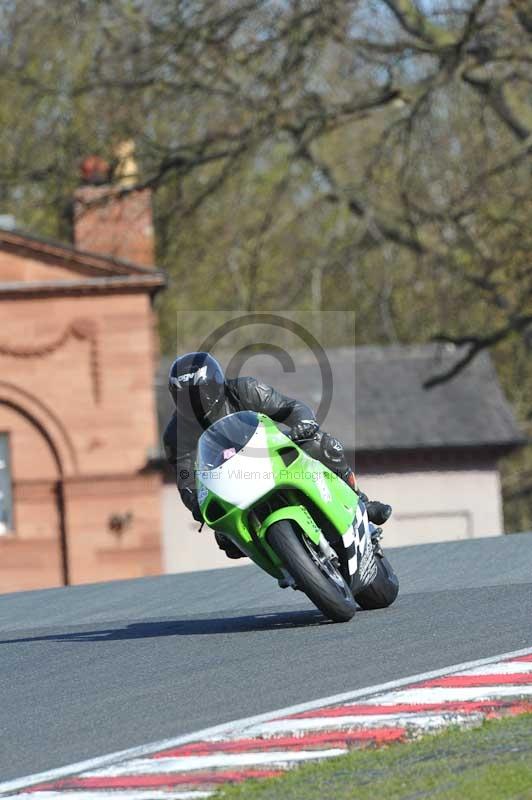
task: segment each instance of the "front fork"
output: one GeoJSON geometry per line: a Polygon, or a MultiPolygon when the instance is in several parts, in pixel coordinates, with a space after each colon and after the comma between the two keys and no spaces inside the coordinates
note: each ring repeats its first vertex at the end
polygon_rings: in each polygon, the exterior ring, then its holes
{"type": "MultiPolygon", "coordinates": [[[[338,554],[332,547],[324,535],[321,532],[317,545],[320,551],[325,558],[333,562],[338,569],[343,573],[338,554]]],[[[278,580],[280,588],[288,588],[297,589],[294,579],[286,569],[281,568],[284,577],[278,580]]]]}

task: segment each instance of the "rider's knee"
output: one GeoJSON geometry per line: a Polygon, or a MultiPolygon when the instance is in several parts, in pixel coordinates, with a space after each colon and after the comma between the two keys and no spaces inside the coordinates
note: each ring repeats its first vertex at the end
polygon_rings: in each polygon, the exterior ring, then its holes
{"type": "Polygon", "coordinates": [[[348,464],[344,448],[341,442],[335,437],[328,433],[320,430],[313,439],[300,444],[307,454],[319,461],[340,477],[343,478],[351,471],[348,464]]]}
{"type": "Polygon", "coordinates": [[[320,446],[323,454],[325,458],[333,463],[341,464],[345,459],[345,451],[341,442],[335,437],[330,434],[324,432],[321,437],[320,446]]]}

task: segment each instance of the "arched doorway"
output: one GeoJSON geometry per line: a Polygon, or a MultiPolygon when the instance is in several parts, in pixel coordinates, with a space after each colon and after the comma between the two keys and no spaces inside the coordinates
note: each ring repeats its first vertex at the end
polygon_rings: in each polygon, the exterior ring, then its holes
{"type": "Polygon", "coordinates": [[[11,483],[12,511],[10,515],[10,529],[0,534],[0,592],[65,585],[69,582],[68,548],[63,484],[64,468],[59,451],[45,424],[27,406],[0,393],[0,432],[3,436],[4,450],[8,447],[9,479],[11,483]]]}

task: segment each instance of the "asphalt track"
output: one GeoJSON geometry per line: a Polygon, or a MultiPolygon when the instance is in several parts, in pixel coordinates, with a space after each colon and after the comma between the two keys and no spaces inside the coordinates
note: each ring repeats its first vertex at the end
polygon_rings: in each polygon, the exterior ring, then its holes
{"type": "Polygon", "coordinates": [[[388,552],[401,580],[400,597],[391,609],[358,613],[352,622],[342,625],[328,624],[301,594],[281,589],[253,566],[232,569],[0,596],[0,780],[6,780],[255,714],[461,662],[530,646],[532,642],[532,533],[517,536],[405,548],[388,552]]]}

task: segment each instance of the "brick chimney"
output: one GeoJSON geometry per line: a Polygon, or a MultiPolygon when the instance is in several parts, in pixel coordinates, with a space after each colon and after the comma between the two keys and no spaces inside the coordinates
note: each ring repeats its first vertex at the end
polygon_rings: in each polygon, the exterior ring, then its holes
{"type": "Polygon", "coordinates": [[[113,171],[107,162],[96,156],[89,156],[81,163],[81,176],[83,183],[74,193],[74,244],[78,249],[127,260],[146,267],[154,267],[154,238],[151,199],[151,189],[131,189],[137,182],[137,166],[133,156],[135,144],[130,141],[121,143],[115,152],[118,161],[113,171]]]}

